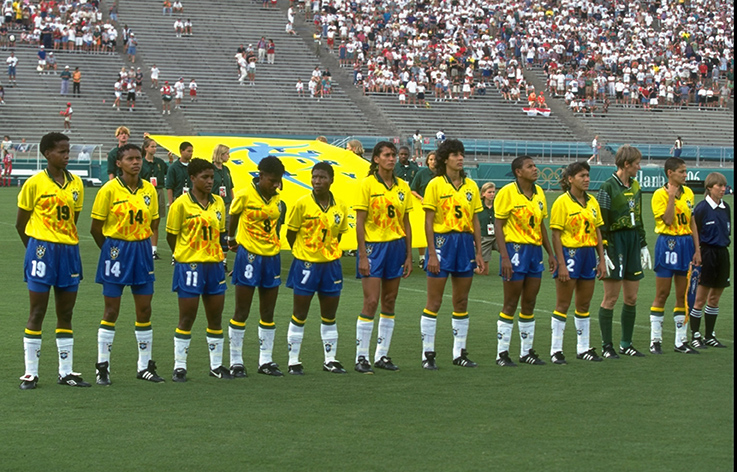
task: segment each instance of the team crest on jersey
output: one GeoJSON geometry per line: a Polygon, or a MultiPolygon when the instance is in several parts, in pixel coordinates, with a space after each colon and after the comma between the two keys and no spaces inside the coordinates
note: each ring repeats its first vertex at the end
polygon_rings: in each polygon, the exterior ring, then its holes
{"type": "Polygon", "coordinates": [[[255,260],[256,255],[254,254],[249,253],[248,255],[248,259],[249,263],[253,263],[255,260]]]}
{"type": "Polygon", "coordinates": [[[596,219],[597,217],[597,211],[594,209],[591,210],[593,218],[596,219]]]}
{"type": "Polygon", "coordinates": [[[469,190],[467,190],[465,194],[466,198],[468,202],[471,202],[473,198],[473,193],[469,190]]]}
{"type": "Polygon", "coordinates": [[[544,210],[543,209],[543,202],[541,201],[539,201],[538,204],[540,211],[544,210]]]}
{"type": "Polygon", "coordinates": [[[151,197],[148,195],[144,195],[143,199],[146,206],[150,206],[151,202],[151,197]]]}
{"type": "Polygon", "coordinates": [[[47,249],[43,246],[37,246],[36,249],[36,256],[38,259],[42,259],[44,257],[46,250],[47,249]]]}
{"type": "Polygon", "coordinates": [[[304,265],[305,269],[310,269],[312,265],[312,263],[310,262],[304,262],[304,265]]]}
{"type": "Polygon", "coordinates": [[[672,251],[675,247],[676,245],[676,241],[673,239],[669,239],[667,240],[667,244],[668,248],[672,251]]]}
{"type": "Polygon", "coordinates": [[[692,201],[688,200],[686,201],[687,207],[690,209],[688,210],[692,210],[693,205],[692,201]]]}
{"type": "Polygon", "coordinates": [[[110,256],[111,260],[114,260],[118,258],[120,253],[120,251],[118,247],[111,247],[110,252],[110,256]]]}
{"type": "Polygon", "coordinates": [[[366,250],[367,256],[370,256],[372,253],[374,248],[373,244],[366,244],[366,250]]]}
{"type": "Polygon", "coordinates": [[[446,238],[447,237],[438,235],[438,236],[435,237],[435,244],[436,248],[442,248],[446,241],[446,238]]]}
{"type": "Polygon", "coordinates": [[[339,213],[335,213],[334,218],[335,224],[338,225],[340,224],[341,220],[341,215],[339,213]]]}
{"type": "Polygon", "coordinates": [[[400,202],[403,202],[405,198],[405,196],[404,192],[400,191],[397,195],[400,202]]]}
{"type": "Polygon", "coordinates": [[[197,269],[197,264],[195,263],[190,263],[189,265],[190,269],[194,271],[195,270],[197,269]]]}
{"type": "Polygon", "coordinates": [[[75,190],[76,191],[72,191],[72,195],[74,203],[75,202],[77,202],[79,197],[79,192],[75,190]]]}
{"type": "Polygon", "coordinates": [[[628,205],[630,209],[634,209],[635,207],[635,203],[634,199],[629,199],[628,201],[628,205]]]}
{"type": "Polygon", "coordinates": [[[220,211],[216,211],[216,217],[218,221],[221,221],[222,219],[222,215],[220,211]]]}

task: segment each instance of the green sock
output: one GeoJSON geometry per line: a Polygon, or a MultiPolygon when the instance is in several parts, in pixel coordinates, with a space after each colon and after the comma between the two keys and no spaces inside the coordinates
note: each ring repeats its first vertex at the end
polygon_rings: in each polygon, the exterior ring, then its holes
{"type": "Polygon", "coordinates": [[[612,344],[612,330],[613,314],[613,310],[600,307],[599,312],[599,323],[601,331],[602,337],[602,341],[603,345],[612,344]]]}
{"type": "Polygon", "coordinates": [[[622,308],[621,317],[622,333],[620,345],[623,348],[631,347],[636,315],[636,306],[624,304],[622,308]]]}

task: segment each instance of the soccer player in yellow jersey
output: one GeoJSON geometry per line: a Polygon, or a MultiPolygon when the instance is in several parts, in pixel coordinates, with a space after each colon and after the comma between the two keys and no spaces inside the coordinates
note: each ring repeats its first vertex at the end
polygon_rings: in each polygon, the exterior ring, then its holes
{"type": "Polygon", "coordinates": [[[675,286],[675,305],[673,312],[676,330],[674,352],[693,354],[699,353],[688,344],[688,328],[686,321],[685,295],[688,285],[687,275],[690,265],[701,266],[701,256],[698,232],[692,213],[695,206],[695,198],[693,192],[686,186],[687,172],[685,163],[681,158],[673,157],[666,160],[664,170],[668,181],[665,186],[655,191],[652,197],[652,209],[655,219],[655,232],[659,235],[656,242],[654,257],[654,268],[656,276],[656,294],[650,312],[651,336],[650,352],[654,354],[662,354],[662,328],[665,303],[670,293],[672,280],[675,286]]]}
{"type": "Polygon", "coordinates": [[[565,169],[560,179],[560,186],[565,192],[556,199],[551,209],[550,226],[552,233],[552,243],[559,265],[556,275],[556,307],[551,320],[552,337],[551,348],[551,359],[554,364],[566,364],[563,348],[563,339],[567,315],[575,290],[575,325],[577,333],[577,359],[598,362],[602,361],[590,344],[590,314],[589,309],[594,290],[596,276],[600,279],[607,275],[600,226],[604,225],[597,199],[587,193],[590,183],[590,166],[585,162],[574,162],[565,169]]]}
{"type": "Polygon", "coordinates": [[[138,348],[137,378],[156,383],[165,381],[156,372],[156,366],[152,358],[151,302],[154,291],[154,269],[151,240],[153,229],[159,226],[158,200],[155,186],[140,177],[143,158],[140,148],[133,144],[126,144],[118,149],[116,164],[119,170],[119,176],[107,182],[98,192],[93,205],[92,214],[91,234],[101,251],[97,269],[96,282],[103,285],[104,313],[98,332],[98,361],[96,365],[97,376],[96,381],[98,385],[110,385],[110,356],[115,334],[115,325],[119,315],[122,292],[129,285],[134,298],[136,315],[135,332],[138,348]]]}
{"type": "Polygon", "coordinates": [[[61,133],[50,133],[43,136],[38,149],[47,161],[47,168],[36,174],[25,182],[18,196],[18,206],[16,229],[26,249],[24,265],[24,279],[28,285],[30,304],[30,312],[24,336],[25,374],[20,378],[22,390],[35,389],[38,381],[38,368],[42,340],[41,331],[48,304],[50,289],[54,286],[57,319],[56,328],[56,341],[59,359],[58,384],[89,388],[89,383],[83,381],[79,373],[73,372],[73,342],[72,319],[79,283],[83,276],[78,243],[77,221],[83,206],[84,189],[81,179],[66,170],[69,158],[69,138],[61,133]]]}
{"type": "Polygon", "coordinates": [[[453,342],[453,364],[464,367],[477,367],[476,363],[470,360],[467,355],[466,344],[469,322],[467,307],[474,269],[484,267],[481,245],[481,232],[478,215],[483,209],[477,184],[467,177],[463,169],[464,147],[461,141],[451,139],[443,142],[436,151],[436,175],[427,186],[423,203],[425,214],[425,230],[428,247],[426,260],[427,284],[427,302],[421,318],[422,351],[422,367],[429,370],[437,370],[435,344],[437,317],[448,276],[451,276],[453,312],[452,316],[453,342]]]}
{"type": "Polygon", "coordinates": [[[266,375],[283,376],[272,357],[275,332],[274,311],[280,283],[280,244],[277,226],[280,215],[280,196],[278,191],[285,169],[278,157],[268,156],[258,163],[259,176],[236,194],[231,205],[231,219],[227,239],[230,250],[237,252],[232,279],[236,294],[235,313],[229,324],[231,372],[235,378],[247,376],[243,362],[242,349],[246,323],[250,310],[255,288],[259,287],[260,317],[258,331],[260,347],[258,372],[266,375]]]}
{"type": "Polygon", "coordinates": [[[330,189],[334,176],[334,170],[328,162],[319,162],[313,167],[311,180],[313,191],[297,200],[287,221],[287,238],[294,255],[286,286],[294,290],[293,305],[293,315],[290,323],[287,337],[289,353],[289,374],[303,375],[304,371],[299,358],[304,332],[304,326],[314,294],[318,293],[321,312],[321,335],[324,352],[323,370],[333,373],[347,373],[340,362],[336,360],[338,337],[336,317],[342,286],[342,268],[340,260],[342,252],[339,247],[341,236],[348,230],[347,207],[343,202],[336,201],[330,189]]]}
{"type": "Polygon", "coordinates": [[[515,181],[506,185],[498,191],[495,200],[495,230],[500,257],[500,274],[503,278],[504,301],[497,324],[498,330],[497,364],[503,366],[517,366],[509,357],[509,346],[513,329],[514,313],[521,299],[519,318],[519,325],[521,345],[520,362],[535,365],[545,364],[532,349],[535,329],[534,310],[544,268],[542,248],[548,253],[550,271],[554,273],[558,265],[549,242],[544,220],[548,216],[545,196],[541,187],[535,184],[538,177],[538,169],[530,156],[521,156],[514,159],[511,166],[515,181]]]}
{"type": "Polygon", "coordinates": [[[210,355],[210,376],[222,379],[233,379],[231,372],[222,365],[223,345],[222,313],[224,305],[226,286],[222,241],[225,237],[225,207],[222,197],[210,194],[214,183],[215,165],[198,157],[189,162],[187,169],[192,186],[191,192],[180,197],[171,205],[166,227],[168,244],[172,251],[175,261],[172,290],[178,293],[179,320],[174,339],[175,362],[172,380],[176,382],[186,382],[188,352],[191,339],[191,330],[197,314],[200,296],[203,302],[207,323],[206,337],[210,355]]]}
{"type": "Polygon", "coordinates": [[[357,342],[355,368],[358,373],[373,374],[369,358],[369,350],[376,310],[381,299],[381,307],[377,345],[374,358],[374,367],[392,371],[399,370],[388,355],[394,327],[396,299],[401,278],[409,276],[412,270],[411,247],[411,230],[408,212],[412,210],[411,191],[408,184],[394,174],[397,150],[391,142],[381,141],[374,147],[368,174],[361,184],[359,200],[354,206],[356,213],[356,230],[358,251],[356,276],[362,280],[363,296],[363,307],[356,324],[357,342]]]}

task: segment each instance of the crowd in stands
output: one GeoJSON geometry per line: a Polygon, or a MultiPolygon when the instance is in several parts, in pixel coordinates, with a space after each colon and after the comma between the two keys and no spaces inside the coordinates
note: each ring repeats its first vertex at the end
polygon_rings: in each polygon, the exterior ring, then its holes
{"type": "Polygon", "coordinates": [[[523,78],[522,67],[543,67],[548,76],[547,93],[574,102],[574,109],[603,109],[611,103],[648,108],[697,102],[701,106],[723,106],[733,91],[733,47],[734,7],[732,2],[721,0],[683,0],[652,2],[629,0],[562,0],[539,3],[528,0],[461,0],[374,2],[351,0],[311,1],[296,0],[287,15],[291,24],[297,10],[304,10],[306,19],[310,19],[326,48],[337,55],[342,67],[353,67],[355,83],[368,92],[409,93],[408,86],[413,81],[436,100],[461,99],[484,93],[492,83],[507,100],[526,100],[517,97],[528,87],[523,78]]]}

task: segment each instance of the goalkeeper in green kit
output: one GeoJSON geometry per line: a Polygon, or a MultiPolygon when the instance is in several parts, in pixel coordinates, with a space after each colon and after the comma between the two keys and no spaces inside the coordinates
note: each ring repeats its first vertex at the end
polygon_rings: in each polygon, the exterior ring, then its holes
{"type": "Polygon", "coordinates": [[[604,281],[604,295],[599,312],[599,320],[603,343],[603,358],[620,358],[613,346],[612,333],[613,310],[622,288],[624,296],[621,318],[622,335],[618,352],[623,355],[638,357],[645,356],[631,345],[636,315],[636,308],[639,280],[644,277],[643,269],[652,269],[652,261],[646,245],[646,233],[643,226],[642,217],[641,190],[639,184],[634,178],[640,169],[641,154],[639,150],[629,145],[624,145],[616,152],[615,161],[618,170],[602,184],[597,197],[602,213],[604,224],[601,229],[604,241],[607,275],[604,281]]]}

